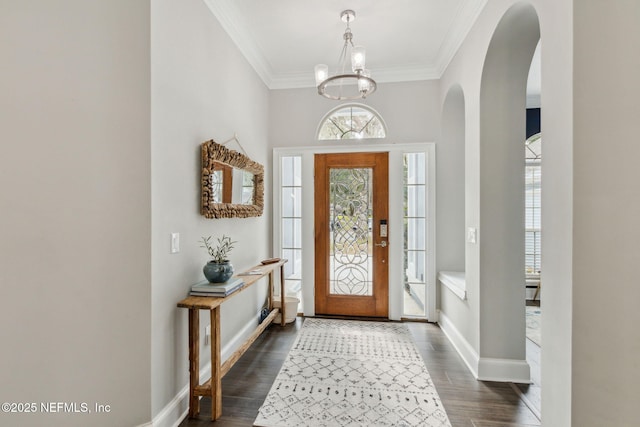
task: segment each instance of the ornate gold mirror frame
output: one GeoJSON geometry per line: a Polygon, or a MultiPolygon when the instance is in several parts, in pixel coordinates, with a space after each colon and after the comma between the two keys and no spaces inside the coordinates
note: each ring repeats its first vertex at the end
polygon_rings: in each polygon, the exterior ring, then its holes
{"type": "Polygon", "coordinates": [[[212,140],[201,143],[201,158],[202,162],[201,183],[201,214],[208,218],[241,218],[261,216],[264,208],[264,167],[243,154],[233,150],[228,149],[212,140]],[[221,163],[253,174],[253,204],[223,203],[214,202],[213,175],[214,170],[219,169],[221,163]]]}

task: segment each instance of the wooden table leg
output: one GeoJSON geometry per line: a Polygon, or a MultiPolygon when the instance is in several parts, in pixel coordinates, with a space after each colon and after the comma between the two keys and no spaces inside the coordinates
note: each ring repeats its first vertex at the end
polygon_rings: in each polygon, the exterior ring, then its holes
{"type": "Polygon", "coordinates": [[[285,326],[286,325],[286,321],[285,298],[285,285],[284,268],[284,264],[280,266],[280,286],[281,308],[281,326],[285,326]]]}
{"type": "Polygon", "coordinates": [[[199,398],[195,393],[195,389],[199,384],[199,309],[189,309],[189,361],[190,383],[189,406],[189,417],[196,417],[199,413],[199,398]]]}
{"type": "Polygon", "coordinates": [[[211,410],[212,420],[216,420],[222,416],[222,387],[221,383],[222,379],[221,371],[220,348],[220,305],[210,311],[211,339],[211,410]]]}

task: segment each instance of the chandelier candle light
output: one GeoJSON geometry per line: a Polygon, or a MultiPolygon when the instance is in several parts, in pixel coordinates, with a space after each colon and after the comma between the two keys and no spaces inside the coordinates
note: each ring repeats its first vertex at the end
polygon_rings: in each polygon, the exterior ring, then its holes
{"type": "Polygon", "coordinates": [[[363,98],[372,93],[376,90],[377,86],[376,82],[370,77],[370,71],[365,68],[365,49],[361,46],[354,46],[353,41],[353,36],[349,24],[354,21],[356,15],[353,10],[345,10],[340,15],[341,20],[346,23],[346,28],[343,36],[344,40],[344,44],[339,59],[339,65],[340,69],[339,74],[333,76],[329,76],[327,64],[319,64],[315,66],[315,76],[318,93],[327,98],[335,100],[353,100],[363,98]],[[352,74],[345,71],[349,50],[350,52],[352,74]]]}

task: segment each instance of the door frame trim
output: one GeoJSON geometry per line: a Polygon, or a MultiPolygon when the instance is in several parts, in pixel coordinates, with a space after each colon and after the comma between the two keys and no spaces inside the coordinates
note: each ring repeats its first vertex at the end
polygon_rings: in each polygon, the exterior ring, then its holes
{"type": "MultiPolygon", "coordinates": [[[[438,322],[438,314],[436,306],[436,261],[435,257],[436,209],[436,181],[435,142],[425,143],[379,144],[327,146],[278,147],[273,149],[272,178],[272,201],[273,256],[280,254],[282,246],[280,217],[282,200],[280,188],[281,184],[280,167],[282,157],[291,156],[302,156],[302,237],[302,297],[303,301],[302,310],[305,316],[315,316],[314,227],[314,154],[349,152],[389,152],[389,243],[391,248],[402,247],[403,202],[402,191],[393,191],[403,186],[403,175],[394,172],[402,167],[402,157],[404,153],[425,152],[427,165],[427,218],[432,218],[427,223],[427,297],[426,318],[432,322],[438,322]]],[[[390,249],[389,254],[389,319],[396,320],[403,318],[402,259],[402,251],[390,249]]]]}

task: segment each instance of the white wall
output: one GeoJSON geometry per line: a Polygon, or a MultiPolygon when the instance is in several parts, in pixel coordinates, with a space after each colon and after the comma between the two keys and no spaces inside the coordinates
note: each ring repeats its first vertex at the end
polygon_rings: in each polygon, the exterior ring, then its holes
{"type": "MultiPolygon", "coordinates": [[[[362,102],[377,111],[383,118],[388,128],[387,138],[382,143],[434,142],[438,137],[440,130],[439,81],[423,81],[421,82],[379,84],[376,93],[362,102]]],[[[340,144],[344,143],[337,142],[316,141],[317,127],[326,113],[340,104],[336,101],[318,96],[315,88],[304,89],[274,90],[270,95],[269,141],[275,147],[285,147],[340,144]]]]}
{"type": "Polygon", "coordinates": [[[638,264],[640,260],[640,230],[637,225],[640,214],[640,169],[637,164],[640,157],[638,108],[640,64],[640,3],[635,0],[622,0],[614,2],[574,2],[575,43],[573,52],[574,66],[574,112],[575,138],[574,161],[574,262],[572,382],[573,393],[572,420],[575,426],[629,426],[638,424],[640,334],[638,330],[640,319],[637,303],[640,299],[638,264]]]}
{"type": "Polygon", "coordinates": [[[45,425],[92,426],[134,425],[149,421],[151,385],[149,368],[151,307],[150,190],[149,2],[65,0],[55,1],[22,0],[0,4],[0,56],[3,62],[0,83],[0,301],[2,364],[0,368],[0,402],[68,402],[111,405],[109,414],[45,413],[17,414],[0,413],[0,425],[41,426],[45,425]]]}
{"type": "MultiPolygon", "coordinates": [[[[268,91],[202,1],[157,0],[153,2],[151,11],[152,133],[152,245],[153,249],[152,276],[152,411],[155,421],[165,424],[184,409],[184,399],[179,403],[171,402],[188,384],[188,361],[187,310],[177,308],[176,303],[187,295],[190,285],[203,279],[202,268],[209,258],[198,242],[202,236],[221,237],[224,233],[238,242],[229,256],[237,271],[241,271],[272,255],[270,242],[271,178],[270,151],[268,141],[268,91]],[[235,131],[248,156],[265,165],[265,213],[262,217],[242,219],[206,219],[199,214],[200,200],[200,143],[210,139],[222,142],[233,136],[235,131]],[[179,232],[181,251],[177,254],[168,253],[171,232],[179,232]]],[[[222,306],[222,348],[234,344],[233,338],[248,325],[257,325],[257,314],[266,299],[266,278],[264,284],[249,290],[222,306]]],[[[202,368],[208,365],[209,346],[201,349],[202,368]]],[[[204,325],[208,323],[208,312],[201,312],[201,336],[204,340],[204,325]]],[[[241,150],[234,142],[228,148],[241,150]]]]}

